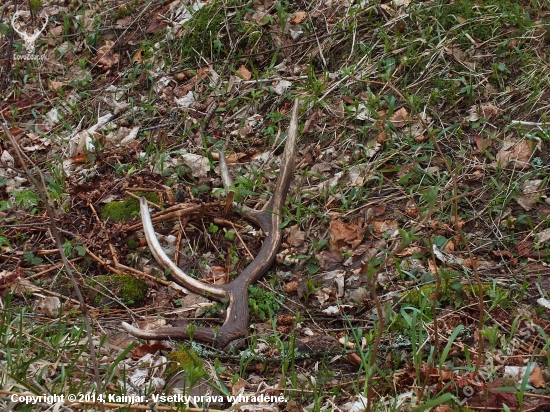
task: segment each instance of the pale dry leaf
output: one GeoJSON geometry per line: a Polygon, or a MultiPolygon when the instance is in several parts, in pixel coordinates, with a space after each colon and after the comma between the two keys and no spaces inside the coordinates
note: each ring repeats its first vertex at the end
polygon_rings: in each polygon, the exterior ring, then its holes
{"type": "Polygon", "coordinates": [[[153,330],[162,327],[166,326],[166,320],[162,318],[156,318],[158,319],[139,321],[138,323],[138,327],[143,330],[153,330]]]}
{"type": "Polygon", "coordinates": [[[206,177],[210,169],[210,164],[208,158],[200,155],[188,153],[181,156],[181,160],[190,168],[193,176],[196,177],[206,177]]]}
{"type": "Polygon", "coordinates": [[[518,195],[517,199],[517,203],[523,208],[527,211],[531,210],[534,206],[539,198],[541,194],[539,191],[539,189],[543,181],[539,179],[534,180],[528,180],[523,183],[522,188],[522,193],[518,195]]]}
{"type": "Polygon", "coordinates": [[[392,122],[395,127],[400,128],[406,125],[411,119],[407,110],[403,107],[394,112],[390,119],[388,119],[392,122]]]}
{"type": "Polygon", "coordinates": [[[278,81],[274,88],[275,93],[281,96],[286,93],[288,89],[292,86],[292,82],[283,79],[283,80],[278,81]]]}
{"type": "Polygon", "coordinates": [[[538,233],[538,241],[541,243],[543,243],[549,240],[550,240],[550,228],[548,228],[538,233]]]}
{"type": "Polygon", "coordinates": [[[237,74],[243,79],[246,81],[250,80],[252,76],[252,73],[243,65],[242,64],[238,70],[237,69],[237,74]]]}
{"type": "Polygon", "coordinates": [[[398,229],[398,225],[396,221],[386,220],[385,221],[381,220],[375,220],[371,222],[371,223],[374,229],[377,234],[381,234],[389,232],[393,232],[397,230],[398,229]]]}
{"type": "Polygon", "coordinates": [[[62,87],[64,85],[63,82],[59,82],[54,80],[49,80],[49,85],[52,90],[56,91],[62,87]]]}
{"type": "Polygon", "coordinates": [[[395,7],[399,8],[400,7],[407,7],[411,2],[411,0],[393,0],[392,3],[395,7]]]}
{"type": "Polygon", "coordinates": [[[299,24],[303,22],[306,18],[307,14],[305,11],[298,11],[294,14],[293,18],[290,21],[291,24],[299,24]]]}
{"type": "Polygon", "coordinates": [[[50,318],[57,318],[61,307],[60,299],[57,297],[39,297],[37,301],[34,302],[33,307],[33,311],[38,314],[43,315],[50,318]]]}
{"type": "Polygon", "coordinates": [[[195,106],[196,100],[192,91],[189,91],[186,95],[180,98],[175,98],[174,101],[181,107],[185,109],[190,109],[194,104],[195,106]]]}
{"type": "Polygon", "coordinates": [[[539,298],[537,301],[538,304],[550,310],[550,301],[544,298],[539,298]]]}
{"type": "Polygon", "coordinates": [[[355,186],[363,186],[366,176],[367,178],[368,163],[363,164],[355,165],[350,168],[347,172],[347,180],[348,186],[354,187],[355,186]]]}
{"type": "Polygon", "coordinates": [[[341,313],[338,307],[336,306],[330,306],[323,310],[322,311],[322,312],[328,315],[338,315],[341,313]]]}
{"type": "Polygon", "coordinates": [[[518,141],[516,138],[508,138],[503,141],[503,146],[496,155],[497,164],[495,166],[499,165],[504,168],[508,166],[510,162],[516,164],[520,167],[524,167],[529,165],[529,160],[535,147],[535,142],[523,140],[518,141]]]}
{"type": "Polygon", "coordinates": [[[16,269],[12,271],[7,272],[9,271],[4,270],[0,272],[0,289],[2,289],[6,287],[6,285],[20,278],[24,278],[25,274],[21,267],[17,267],[16,269]]]}
{"type": "Polygon", "coordinates": [[[344,294],[344,283],[345,271],[341,270],[334,270],[323,274],[321,281],[322,285],[328,288],[333,288],[333,286],[336,286],[336,294],[340,299],[344,294]]]}
{"type": "Polygon", "coordinates": [[[354,401],[348,402],[346,403],[341,407],[343,411],[348,412],[365,412],[368,401],[367,398],[359,394],[359,395],[356,396],[354,401]]]}

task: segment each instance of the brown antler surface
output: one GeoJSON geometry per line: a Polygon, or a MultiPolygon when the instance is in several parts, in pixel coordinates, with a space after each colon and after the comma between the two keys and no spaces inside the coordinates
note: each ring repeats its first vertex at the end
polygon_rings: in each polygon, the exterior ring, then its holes
{"type": "MultiPolygon", "coordinates": [[[[177,283],[198,294],[207,294],[215,300],[229,299],[229,303],[224,324],[217,331],[211,328],[201,327],[193,328],[193,339],[211,343],[218,347],[222,348],[235,339],[246,336],[249,320],[248,297],[248,286],[263,276],[272,264],[282,240],[280,225],[282,221],[282,211],[293,175],[298,129],[298,113],[299,103],[297,99],[294,104],[286,143],[280,166],[280,170],[273,196],[263,211],[254,210],[242,205],[237,211],[246,219],[258,225],[267,236],[256,258],[230,283],[223,285],[205,284],[183,272],[163,251],[156,237],[146,200],[141,197],[140,206],[143,226],[146,238],[153,255],[160,265],[171,270],[171,275],[177,283]]],[[[146,339],[188,339],[190,329],[182,327],[165,327],[152,330],[143,330],[123,322],[122,327],[136,337],[146,339]]],[[[227,191],[232,184],[224,154],[220,152],[220,169],[224,186],[227,191]]]]}

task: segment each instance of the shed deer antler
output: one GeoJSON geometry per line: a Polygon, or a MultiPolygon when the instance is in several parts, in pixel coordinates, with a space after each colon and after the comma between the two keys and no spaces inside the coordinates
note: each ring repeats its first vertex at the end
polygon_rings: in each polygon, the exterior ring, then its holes
{"type": "MultiPolygon", "coordinates": [[[[196,327],[192,337],[200,341],[212,343],[216,346],[222,348],[235,339],[246,336],[249,320],[248,295],[248,286],[263,276],[272,264],[282,240],[280,225],[282,221],[282,211],[294,171],[294,162],[298,129],[298,115],[299,101],[295,99],[286,143],[280,166],[280,171],[273,196],[264,211],[254,210],[243,205],[238,211],[244,218],[260,227],[267,236],[256,258],[230,283],[223,285],[207,285],[183,272],[163,251],[155,235],[146,200],[141,198],[140,205],[144,232],[152,253],[159,264],[171,270],[171,274],[177,283],[198,294],[208,293],[215,300],[228,299],[229,303],[224,324],[216,332],[212,328],[196,327]]],[[[122,326],[126,331],[139,338],[146,339],[190,339],[187,327],[166,327],[145,331],[123,322],[122,326]]],[[[220,166],[223,184],[227,191],[232,184],[224,154],[220,152],[220,166]]]]}

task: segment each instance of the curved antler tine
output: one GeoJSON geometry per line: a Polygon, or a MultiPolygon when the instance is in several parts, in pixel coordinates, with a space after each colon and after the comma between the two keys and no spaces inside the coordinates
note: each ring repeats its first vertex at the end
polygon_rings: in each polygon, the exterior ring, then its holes
{"type": "Polygon", "coordinates": [[[224,145],[224,147],[220,150],[219,151],[219,159],[220,173],[222,181],[223,186],[226,191],[232,186],[233,186],[233,181],[230,175],[229,170],[225,156],[225,153],[224,153],[226,145],[224,145]]]}
{"type": "Polygon", "coordinates": [[[149,211],[149,207],[145,198],[141,196],[140,201],[140,209],[144,231],[148,244],[153,255],[159,264],[171,270],[171,275],[176,281],[176,282],[198,294],[206,292],[211,294],[215,298],[228,298],[228,292],[219,286],[213,285],[205,284],[183,272],[165,253],[161,247],[154,230],[149,211]]]}
{"type": "MultiPolygon", "coordinates": [[[[122,328],[132,335],[142,339],[150,340],[171,339],[189,339],[190,337],[187,328],[179,327],[165,327],[152,330],[144,330],[135,327],[125,322],[122,322],[122,328]]],[[[210,328],[199,327],[194,330],[193,338],[203,342],[208,342],[213,343],[216,339],[216,335],[214,330],[210,328]]]]}

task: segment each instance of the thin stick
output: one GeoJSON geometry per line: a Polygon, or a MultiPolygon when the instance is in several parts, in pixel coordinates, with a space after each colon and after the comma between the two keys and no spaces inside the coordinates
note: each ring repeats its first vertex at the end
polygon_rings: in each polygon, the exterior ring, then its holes
{"type": "MultiPolygon", "coordinates": [[[[128,191],[125,191],[125,194],[129,197],[130,197],[139,201],[140,199],[140,197],[128,191]]],[[[158,210],[162,210],[162,207],[148,200],[147,201],[148,205],[158,210]]],[[[157,192],[159,191],[154,191],[157,192]]]]}
{"type": "Polygon", "coordinates": [[[233,228],[235,232],[236,235],[242,244],[247,253],[251,259],[254,259],[254,257],[250,251],[247,247],[245,243],[238,232],[234,225],[233,228]]]}

